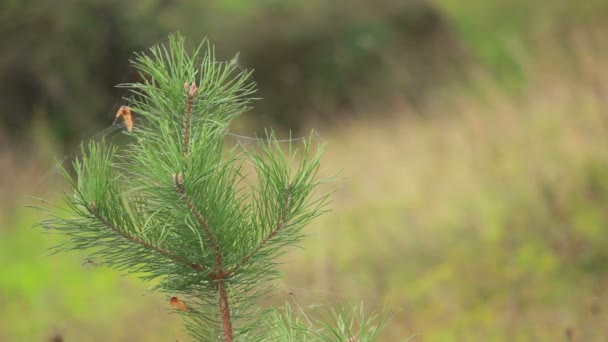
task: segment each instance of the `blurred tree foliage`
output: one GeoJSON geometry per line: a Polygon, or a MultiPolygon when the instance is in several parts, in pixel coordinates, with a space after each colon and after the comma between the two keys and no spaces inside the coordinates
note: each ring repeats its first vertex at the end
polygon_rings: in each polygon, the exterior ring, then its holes
{"type": "Polygon", "coordinates": [[[282,10],[267,11],[254,19],[255,43],[244,55],[244,63],[256,70],[255,77],[260,84],[260,96],[267,100],[257,105],[259,111],[276,121],[290,127],[296,127],[304,115],[313,115],[323,119],[335,119],[335,113],[349,112],[355,107],[378,104],[394,97],[401,99],[406,98],[414,103],[421,100],[428,89],[440,80],[461,57],[462,53],[445,20],[433,6],[426,2],[419,1],[391,2],[351,1],[347,7],[343,1],[337,1],[325,6],[323,11],[300,11],[298,15],[282,10]],[[292,20],[292,24],[273,21],[276,17],[292,20]]]}
{"type": "Polygon", "coordinates": [[[404,95],[416,100],[439,73],[435,72],[437,65],[445,65],[458,49],[444,20],[432,5],[423,0],[397,1],[283,1],[269,0],[254,2],[239,0],[209,1],[186,1],[140,0],[125,2],[115,0],[59,1],[6,0],[0,3],[0,28],[3,38],[0,42],[0,100],[3,110],[0,117],[4,130],[15,136],[21,135],[36,117],[49,122],[55,134],[63,139],[76,140],[90,134],[112,120],[114,108],[120,104],[121,91],[113,87],[117,83],[132,81],[136,75],[128,70],[128,60],[134,51],[139,51],[165,37],[167,32],[179,30],[195,40],[207,35],[216,43],[220,56],[242,51],[242,65],[255,70],[254,77],[259,84],[260,96],[265,99],[258,104],[258,112],[267,119],[294,128],[302,121],[303,115],[312,113],[325,117],[346,107],[381,101],[397,89],[404,95]],[[391,65],[408,66],[399,74],[392,73],[391,65]]]}
{"type": "Polygon", "coordinates": [[[100,120],[109,120],[99,114],[108,112],[108,104],[116,101],[120,94],[113,86],[120,82],[126,71],[132,51],[142,49],[152,37],[157,35],[158,26],[147,24],[151,17],[147,14],[162,9],[160,2],[156,6],[138,7],[140,2],[100,1],[50,0],[32,1],[11,0],[0,3],[0,31],[3,35],[0,45],[3,52],[0,56],[0,101],[3,105],[1,116],[2,122],[12,134],[17,135],[27,128],[35,116],[46,118],[58,135],[64,138],[79,138],[77,132],[96,126],[100,120]]]}

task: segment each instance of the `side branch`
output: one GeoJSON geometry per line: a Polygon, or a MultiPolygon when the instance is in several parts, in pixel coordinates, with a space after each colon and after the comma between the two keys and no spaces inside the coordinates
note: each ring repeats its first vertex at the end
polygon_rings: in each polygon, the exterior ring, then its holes
{"type": "Polygon", "coordinates": [[[174,261],[187,266],[193,269],[201,271],[206,269],[204,266],[199,264],[190,262],[163,249],[147,242],[140,238],[136,236],[131,235],[126,232],[115,226],[100,215],[96,208],[94,204],[90,204],[88,211],[99,221],[105,226],[111,230],[115,233],[132,242],[137,244],[147,249],[152,250],[174,261]]]}
{"type": "Polygon", "coordinates": [[[227,272],[227,277],[238,271],[242,267],[262,249],[280,230],[284,228],[286,224],[289,220],[289,208],[291,204],[291,193],[288,193],[285,199],[284,204],[285,209],[282,214],[278,221],[265,238],[247,255],[231,270],[227,272]]]}
{"type": "Polygon", "coordinates": [[[183,184],[183,177],[181,173],[174,176],[174,182],[180,196],[191,212],[196,218],[201,228],[207,236],[215,254],[216,262],[215,272],[210,275],[210,280],[214,281],[219,292],[218,299],[218,303],[223,330],[224,342],[233,342],[232,320],[231,316],[229,299],[226,289],[226,280],[229,274],[226,273],[223,268],[223,261],[219,246],[215,237],[211,231],[207,222],[200,211],[194,205],[187,194],[183,184]]]}
{"type": "Polygon", "coordinates": [[[184,156],[188,156],[189,142],[189,137],[190,117],[194,100],[194,98],[198,92],[198,87],[194,82],[190,84],[184,83],[184,89],[187,94],[187,100],[186,107],[184,115],[183,127],[182,131],[183,139],[183,152],[184,156]]]}
{"type": "Polygon", "coordinates": [[[210,229],[208,223],[198,209],[194,205],[187,194],[183,185],[183,176],[180,174],[174,176],[174,182],[176,186],[178,192],[180,196],[189,209],[191,213],[195,216],[198,222],[208,239],[214,252],[216,261],[216,271],[221,271],[223,264],[223,260],[218,243],[210,229]]]}

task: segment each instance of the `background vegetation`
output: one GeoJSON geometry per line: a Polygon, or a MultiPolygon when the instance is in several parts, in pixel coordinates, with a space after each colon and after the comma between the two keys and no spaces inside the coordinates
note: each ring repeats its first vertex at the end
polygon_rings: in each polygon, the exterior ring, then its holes
{"type": "Polygon", "coordinates": [[[0,340],[19,341],[41,340],[58,334],[77,341],[133,340],[160,341],[184,338],[179,321],[162,298],[143,294],[146,289],[136,281],[97,267],[80,255],[47,256],[46,249],[58,240],[29,228],[39,218],[23,206],[32,202],[24,196],[49,194],[62,187],[51,166],[53,157],[70,160],[78,140],[95,136],[110,124],[123,93],[112,85],[136,79],[127,62],[132,52],[145,49],[179,28],[192,42],[208,35],[225,57],[241,50],[241,65],[253,68],[261,89],[257,109],[233,130],[249,135],[264,125],[286,128],[315,128],[329,144],[323,165],[329,170],[343,169],[345,177],[331,212],[310,227],[305,249],[288,252],[280,293],[270,300],[279,303],[290,300],[306,311],[319,304],[364,302],[367,309],[387,306],[398,313],[381,340],[461,341],[545,340],[600,341],[607,337],[608,219],[608,45],[603,38],[607,34],[608,3],[599,0],[505,1],[262,1],[226,0],[213,2],[142,0],[130,2],[64,0],[59,7],[55,1],[3,1],[0,5],[0,121],[0,266],[0,340]]]}

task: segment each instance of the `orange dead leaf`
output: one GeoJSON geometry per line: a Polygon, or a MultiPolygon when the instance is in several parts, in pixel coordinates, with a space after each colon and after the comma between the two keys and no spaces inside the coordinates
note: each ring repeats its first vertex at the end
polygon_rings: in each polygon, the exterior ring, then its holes
{"type": "Polygon", "coordinates": [[[170,304],[172,308],[177,309],[184,311],[189,311],[188,307],[187,307],[178,297],[174,296],[170,298],[170,304]]]}
{"type": "Polygon", "coordinates": [[[115,117],[117,118],[119,117],[123,117],[125,124],[126,127],[129,132],[131,132],[133,127],[133,120],[131,110],[132,109],[128,106],[121,106],[118,110],[115,117]]]}

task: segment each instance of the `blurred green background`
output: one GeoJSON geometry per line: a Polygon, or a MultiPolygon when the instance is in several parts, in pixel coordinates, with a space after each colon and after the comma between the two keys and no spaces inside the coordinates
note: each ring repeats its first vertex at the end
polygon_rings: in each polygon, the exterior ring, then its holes
{"type": "Polygon", "coordinates": [[[250,135],[268,125],[283,131],[316,129],[330,144],[323,163],[327,170],[344,170],[331,212],[310,226],[303,250],[291,250],[273,303],[295,300],[305,310],[318,303],[364,303],[368,309],[387,307],[397,313],[381,341],[397,341],[412,336],[412,341],[603,341],[608,339],[608,43],[608,1],[525,0],[420,0],[252,1],[238,0],[194,1],[139,0],[135,1],[3,0],[0,4],[0,336],[0,341],[45,341],[61,335],[67,341],[172,341],[185,338],[180,323],[161,296],[144,293],[151,286],[86,262],[86,255],[68,254],[49,256],[46,249],[62,239],[31,228],[40,217],[25,206],[37,203],[26,195],[55,199],[64,185],[51,165],[54,158],[69,162],[79,141],[97,136],[111,123],[124,94],[115,84],[137,80],[127,61],[134,52],[165,41],[168,33],[180,30],[192,43],[208,36],[226,60],[239,51],[241,66],[254,69],[262,100],[233,127],[236,132],[250,135]]]}

